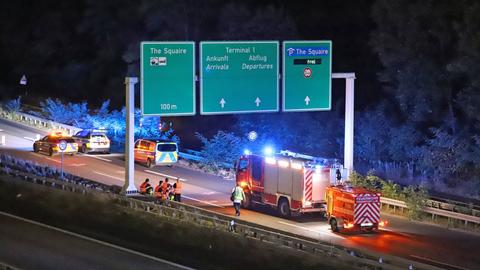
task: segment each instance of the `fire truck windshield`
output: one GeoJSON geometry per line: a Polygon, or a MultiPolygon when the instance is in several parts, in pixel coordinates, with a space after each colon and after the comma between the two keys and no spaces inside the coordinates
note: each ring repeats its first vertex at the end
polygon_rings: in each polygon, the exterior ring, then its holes
{"type": "Polygon", "coordinates": [[[243,171],[246,170],[248,163],[249,162],[245,159],[240,159],[238,165],[238,169],[239,171],[243,171]]]}

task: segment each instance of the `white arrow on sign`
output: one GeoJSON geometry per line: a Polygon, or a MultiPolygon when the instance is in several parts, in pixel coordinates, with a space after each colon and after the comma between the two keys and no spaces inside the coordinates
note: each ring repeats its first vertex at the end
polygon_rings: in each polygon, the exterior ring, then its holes
{"type": "Polygon", "coordinates": [[[223,109],[226,102],[224,99],[225,98],[222,98],[219,103],[221,105],[221,109],[222,107],[223,109]]]}
{"type": "Polygon", "coordinates": [[[261,102],[261,101],[258,96],[255,101],[257,107],[259,107],[259,106],[261,102]]]}
{"type": "Polygon", "coordinates": [[[310,99],[307,95],[305,99],[306,100],[304,100],[307,106],[309,105],[310,99]]]}

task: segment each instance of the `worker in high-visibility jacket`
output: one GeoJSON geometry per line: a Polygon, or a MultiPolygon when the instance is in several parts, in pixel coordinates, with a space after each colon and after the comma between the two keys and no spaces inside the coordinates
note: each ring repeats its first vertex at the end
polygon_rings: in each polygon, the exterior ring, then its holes
{"type": "Polygon", "coordinates": [[[231,199],[233,202],[234,207],[236,212],[236,216],[240,216],[240,206],[243,200],[245,200],[245,195],[243,189],[237,181],[237,185],[232,190],[231,199]]]}
{"type": "Polygon", "coordinates": [[[164,181],[160,180],[158,185],[155,188],[154,193],[155,197],[159,200],[162,200],[163,192],[162,190],[163,182],[164,181]]]}
{"type": "Polygon", "coordinates": [[[150,185],[149,180],[147,177],[144,182],[140,185],[140,193],[143,194],[152,194],[153,190],[153,187],[150,185]]]}
{"type": "Polygon", "coordinates": [[[174,189],[174,201],[181,202],[181,194],[182,186],[183,184],[181,183],[179,178],[177,178],[176,183],[173,185],[174,189]]]}

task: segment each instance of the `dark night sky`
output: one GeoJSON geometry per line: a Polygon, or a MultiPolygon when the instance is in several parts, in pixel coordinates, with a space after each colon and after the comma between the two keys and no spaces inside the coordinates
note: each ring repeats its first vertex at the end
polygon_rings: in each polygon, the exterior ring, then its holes
{"type": "MultiPolygon", "coordinates": [[[[17,83],[22,74],[27,74],[29,81],[27,89],[31,99],[27,97],[26,102],[35,102],[38,97],[57,97],[71,101],[87,100],[92,106],[98,106],[102,100],[110,98],[115,108],[123,105],[122,87],[123,78],[127,73],[127,65],[122,57],[127,47],[138,40],[162,40],[161,36],[157,38],[144,26],[163,16],[134,10],[122,11],[122,5],[129,1],[120,1],[116,4],[92,4],[93,1],[79,1],[67,3],[63,1],[43,1],[39,3],[27,1],[17,1],[8,5],[1,14],[2,25],[1,30],[2,36],[1,51],[4,61],[0,76],[1,98],[11,98],[25,93],[17,83]],[[121,37],[123,32],[127,36],[131,36],[132,31],[140,34],[130,39],[121,37]]],[[[257,36],[249,35],[250,39],[259,39],[282,40],[285,36],[291,39],[310,39],[333,40],[334,51],[333,71],[352,71],[358,74],[357,87],[364,93],[357,99],[359,107],[365,105],[378,95],[379,89],[376,84],[375,71],[379,66],[368,45],[368,33],[374,26],[370,16],[371,1],[278,1],[242,1],[252,15],[269,5],[286,11],[282,14],[274,14],[273,18],[268,18],[257,36]],[[283,14],[290,15],[297,32],[277,35],[271,29],[268,20],[273,22],[282,21],[283,14]]],[[[237,33],[220,32],[218,25],[224,23],[219,20],[219,13],[222,6],[227,5],[230,1],[200,1],[200,9],[190,11],[202,24],[179,18],[173,23],[176,27],[171,34],[165,34],[167,40],[186,40],[176,31],[186,26],[196,30],[186,39],[197,41],[205,40],[238,39],[237,33]],[[207,13],[206,9],[216,9],[207,13]]],[[[156,31],[165,31],[160,22],[156,31]]],[[[182,1],[192,6],[197,1],[182,1]]],[[[233,21],[232,24],[240,24],[244,21],[233,21]]],[[[139,1],[146,6],[149,1],[139,1]]],[[[178,12],[172,7],[171,13],[178,12]]],[[[134,8],[138,5],[128,4],[134,8]]]]}
{"type": "MultiPolygon", "coordinates": [[[[129,45],[132,52],[138,55],[139,41],[144,40],[232,40],[238,39],[249,40],[333,40],[333,72],[357,72],[356,89],[363,94],[357,95],[356,108],[367,106],[383,95],[376,79],[376,71],[379,67],[378,61],[372,53],[368,44],[369,31],[374,27],[370,14],[371,1],[264,1],[241,1],[247,12],[243,17],[230,19],[232,25],[244,24],[253,16],[260,17],[258,25],[252,26],[256,31],[245,29],[243,33],[221,29],[226,17],[220,14],[222,8],[231,1],[180,1],[174,5],[180,6],[184,3],[189,6],[191,14],[184,20],[173,13],[179,12],[176,8],[165,9],[172,13],[168,23],[162,22],[156,27],[150,25],[162,20],[166,13],[153,14],[143,11],[148,9],[148,1],[140,1],[142,8],[125,1],[115,4],[95,4],[91,1],[77,1],[71,4],[60,1],[47,1],[29,5],[22,0],[8,5],[1,16],[3,37],[13,35],[12,40],[2,42],[0,48],[6,62],[0,75],[1,98],[12,98],[22,94],[24,103],[38,105],[38,101],[48,97],[59,98],[66,102],[88,101],[91,108],[99,106],[104,99],[111,99],[113,108],[120,108],[124,103],[124,92],[123,79],[127,73],[138,76],[138,61],[133,63],[133,72],[129,72],[123,57],[129,45]],[[277,23],[289,20],[295,30],[282,32],[282,28],[274,30],[277,23]],[[22,74],[26,74],[30,82],[26,88],[17,84],[22,74]],[[180,30],[185,27],[193,29],[187,38],[183,37],[180,30]],[[265,11],[269,6],[282,11],[271,15],[265,11]],[[124,11],[121,4],[133,6],[131,11],[124,11]],[[160,36],[153,33],[149,28],[162,32],[160,36]],[[16,16],[20,11],[24,16],[16,16]],[[125,38],[122,33],[133,38],[125,38]],[[15,58],[10,54],[15,50],[15,58]]],[[[176,122],[178,131],[196,126],[198,131],[212,133],[211,124],[226,123],[217,129],[228,128],[234,116],[204,117],[197,116],[190,119],[170,119],[176,122]]],[[[343,110],[343,82],[334,80],[333,103],[339,111],[343,110]]],[[[137,88],[137,105],[139,101],[139,93],[137,88]]],[[[162,1],[169,5],[173,1],[162,1]]]]}

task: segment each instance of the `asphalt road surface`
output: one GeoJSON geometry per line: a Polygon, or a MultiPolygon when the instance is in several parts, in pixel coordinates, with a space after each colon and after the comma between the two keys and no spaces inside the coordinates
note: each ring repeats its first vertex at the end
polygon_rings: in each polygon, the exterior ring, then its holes
{"type": "Polygon", "coordinates": [[[97,269],[101,270],[112,269],[163,269],[167,270],[188,269],[179,265],[158,259],[148,257],[102,244],[55,230],[20,220],[0,213],[0,261],[20,269],[52,270],[55,269],[97,269]]]}
{"type": "MultiPolygon", "coordinates": [[[[476,251],[480,250],[480,235],[445,229],[437,226],[418,223],[394,216],[384,216],[391,222],[387,228],[376,233],[367,234],[361,233],[333,234],[324,219],[317,215],[309,215],[299,218],[285,219],[274,216],[269,209],[259,209],[258,211],[242,210],[241,219],[284,231],[339,245],[361,249],[367,249],[383,254],[389,254],[436,265],[449,269],[480,269],[480,258],[476,251]]],[[[218,212],[233,216],[234,211],[229,200],[229,194],[234,185],[233,181],[223,180],[222,178],[180,166],[147,168],[136,163],[135,168],[135,183],[138,187],[143,180],[148,177],[154,187],[158,180],[162,180],[166,177],[180,178],[184,183],[182,196],[185,202],[218,212]]],[[[122,186],[124,182],[124,162],[123,155],[116,154],[108,155],[79,155],[71,157],[65,157],[64,166],[67,172],[106,184],[122,186]]],[[[7,142],[6,146],[0,147],[0,151],[20,158],[55,167],[60,167],[60,156],[51,157],[41,154],[33,153],[31,146],[34,143],[27,138],[35,138],[37,131],[29,127],[24,127],[18,124],[0,120],[0,137],[3,132],[9,134],[11,143],[7,142]]]]}

